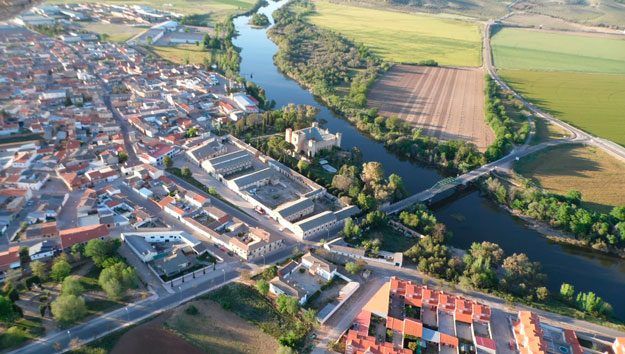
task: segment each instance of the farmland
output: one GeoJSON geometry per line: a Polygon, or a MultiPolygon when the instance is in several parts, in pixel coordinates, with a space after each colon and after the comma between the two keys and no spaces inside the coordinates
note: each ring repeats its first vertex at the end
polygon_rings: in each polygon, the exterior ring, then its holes
{"type": "Polygon", "coordinates": [[[204,64],[205,60],[210,60],[211,53],[206,51],[200,46],[188,44],[180,44],[182,45],[167,47],[153,46],[148,49],[162,58],[169,61],[180,64],[204,64]]]}
{"type": "Polygon", "coordinates": [[[356,42],[364,44],[385,60],[403,63],[415,63],[425,60],[433,59],[442,65],[457,66],[481,66],[481,27],[477,23],[453,18],[449,16],[441,16],[422,14],[413,14],[336,4],[322,0],[314,2],[316,11],[308,19],[314,24],[337,32],[356,42]]]}
{"type": "Polygon", "coordinates": [[[625,110],[625,100],[622,96],[625,92],[625,75],[560,72],[544,72],[524,70],[499,70],[501,77],[526,98],[557,117],[595,135],[609,139],[625,146],[625,119],[622,114],[625,110]]]}
{"type": "Polygon", "coordinates": [[[445,140],[466,140],[475,144],[483,151],[494,139],[494,133],[487,125],[484,119],[484,72],[480,69],[427,67],[403,65],[396,65],[372,86],[368,99],[369,105],[379,109],[379,113],[387,117],[395,116],[423,129],[424,134],[432,136],[445,140]]]}
{"type": "Polygon", "coordinates": [[[605,212],[610,210],[612,206],[625,205],[625,191],[622,187],[625,183],[625,176],[622,172],[625,168],[625,163],[594,147],[576,146],[562,146],[537,153],[516,163],[515,170],[522,175],[532,179],[545,189],[553,193],[564,194],[571,190],[579,190],[582,194],[585,206],[595,210],[605,212]]]}
{"type": "Polygon", "coordinates": [[[503,28],[492,37],[493,52],[496,66],[501,69],[539,70],[548,71],[591,72],[621,74],[625,74],[625,39],[605,34],[572,34],[524,29],[503,28]]]}

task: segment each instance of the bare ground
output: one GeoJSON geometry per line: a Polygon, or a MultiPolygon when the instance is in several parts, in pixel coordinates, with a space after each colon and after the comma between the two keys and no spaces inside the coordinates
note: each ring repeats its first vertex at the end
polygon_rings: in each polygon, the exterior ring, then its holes
{"type": "Polygon", "coordinates": [[[475,144],[482,152],[493,142],[495,137],[493,132],[484,120],[484,71],[480,68],[464,68],[430,67],[403,65],[396,65],[373,85],[368,98],[369,106],[378,108],[380,114],[388,117],[395,116],[422,129],[424,134],[444,140],[464,140],[475,144]]]}

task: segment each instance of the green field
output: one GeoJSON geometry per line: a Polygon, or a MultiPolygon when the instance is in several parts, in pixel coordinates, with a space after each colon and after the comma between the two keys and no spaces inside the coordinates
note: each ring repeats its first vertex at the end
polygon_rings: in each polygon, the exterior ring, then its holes
{"type": "Polygon", "coordinates": [[[625,190],[623,186],[625,182],[625,163],[594,147],[576,146],[562,146],[540,152],[523,159],[515,164],[515,171],[526,177],[530,178],[548,191],[559,194],[565,194],[571,190],[577,190],[581,192],[585,206],[598,211],[607,212],[614,206],[625,205],[625,190]]]}
{"type": "Polygon", "coordinates": [[[314,2],[317,12],[309,17],[311,22],[321,27],[335,31],[359,43],[363,43],[386,60],[404,63],[413,63],[430,59],[436,60],[440,65],[457,66],[481,66],[481,26],[477,23],[441,16],[422,14],[413,14],[336,4],[323,0],[314,2]]]}
{"type": "MultiPolygon", "coordinates": [[[[101,3],[119,5],[146,5],[161,10],[185,14],[210,14],[213,22],[221,20],[227,16],[232,14],[245,12],[252,8],[257,0],[209,0],[205,1],[185,0],[169,0],[165,1],[153,0],[82,0],[83,3],[101,3]]],[[[72,3],[76,3],[76,0],[49,0],[47,4],[72,3]]]]}
{"type": "Polygon", "coordinates": [[[156,46],[149,47],[149,50],[166,60],[179,64],[186,64],[199,65],[204,64],[205,60],[210,60],[210,52],[204,51],[201,46],[198,46],[190,44],[180,44],[180,45],[168,47],[156,46]]]}
{"type": "Polygon", "coordinates": [[[625,145],[625,93],[625,75],[561,72],[545,72],[525,70],[499,70],[501,77],[526,98],[557,117],[595,135],[606,138],[620,144],[625,145]]]}
{"type": "Polygon", "coordinates": [[[591,72],[625,74],[625,39],[618,39],[614,37],[580,35],[512,28],[503,28],[492,37],[493,52],[496,66],[501,69],[585,72],[591,72]]]}
{"type": "Polygon", "coordinates": [[[87,23],[82,27],[86,30],[97,33],[101,35],[107,35],[109,41],[118,42],[123,42],[146,30],[145,27],[130,26],[126,25],[118,24],[94,23],[93,22],[87,23]]]}

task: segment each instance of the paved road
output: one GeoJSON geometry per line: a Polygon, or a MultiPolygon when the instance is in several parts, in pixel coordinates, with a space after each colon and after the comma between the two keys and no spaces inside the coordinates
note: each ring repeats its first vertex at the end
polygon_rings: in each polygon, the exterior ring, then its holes
{"type": "Polygon", "coordinates": [[[233,269],[224,273],[218,271],[207,281],[194,287],[186,289],[174,294],[154,299],[149,299],[106,314],[66,330],[52,334],[16,350],[11,352],[15,354],[45,354],[69,351],[69,344],[71,340],[78,340],[82,342],[89,342],[113,332],[131,325],[180,305],[238,278],[238,272],[233,269]]]}
{"type": "Polygon", "coordinates": [[[525,107],[535,115],[552,123],[572,133],[573,138],[598,147],[618,158],[625,160],[625,147],[619,145],[611,141],[602,138],[596,137],[586,132],[556,118],[535,106],[509,87],[498,75],[493,60],[490,39],[491,27],[496,23],[492,20],[486,23],[485,30],[483,53],[484,61],[489,75],[503,88],[510,91],[515,97],[525,105],[525,107]]]}

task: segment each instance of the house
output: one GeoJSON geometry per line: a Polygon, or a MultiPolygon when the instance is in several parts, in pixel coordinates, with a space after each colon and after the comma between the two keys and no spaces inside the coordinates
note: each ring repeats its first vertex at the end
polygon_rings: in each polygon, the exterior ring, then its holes
{"type": "Polygon", "coordinates": [[[0,271],[6,271],[9,269],[15,269],[19,268],[21,264],[19,255],[20,247],[18,246],[13,246],[7,250],[0,253],[0,271]]]}
{"type": "Polygon", "coordinates": [[[49,258],[53,257],[58,248],[57,247],[56,243],[50,240],[44,240],[44,241],[37,243],[29,248],[29,256],[32,261],[37,260],[49,258]]]}
{"type": "Polygon", "coordinates": [[[613,343],[612,345],[612,349],[614,353],[615,354],[625,354],[625,337],[617,337],[613,343]]]}
{"type": "Polygon", "coordinates": [[[208,159],[202,162],[202,167],[209,173],[215,176],[218,175],[224,176],[238,172],[252,167],[252,156],[247,151],[241,150],[237,150],[220,156],[208,159]]]}
{"type": "Polygon", "coordinates": [[[49,222],[34,224],[29,226],[26,230],[26,238],[30,239],[58,237],[59,233],[56,222],[49,222]]]}
{"type": "Polygon", "coordinates": [[[237,235],[232,235],[229,242],[230,250],[246,260],[258,258],[266,255],[282,247],[283,245],[283,240],[278,238],[269,232],[260,228],[253,227],[245,231],[236,230],[237,235]]]}
{"type": "Polygon", "coordinates": [[[120,237],[144,263],[150,262],[163,255],[153,244],[166,243],[180,243],[189,247],[198,254],[204,253],[206,249],[201,242],[187,232],[170,230],[162,231],[142,231],[126,233],[121,233],[120,237]]]}
{"type": "Polygon", "coordinates": [[[302,255],[301,261],[302,265],[308,269],[311,274],[319,276],[328,281],[336,275],[337,267],[319,258],[309,252],[303,256],[302,255]]]}
{"type": "Polygon", "coordinates": [[[65,250],[71,247],[75,244],[85,243],[93,239],[102,239],[108,235],[109,231],[106,225],[102,224],[98,224],[92,225],[61,230],[59,234],[61,241],[61,249],[65,250]]]}
{"type": "Polygon", "coordinates": [[[313,122],[311,127],[293,131],[291,128],[287,128],[285,134],[285,140],[295,147],[295,151],[309,157],[313,157],[320,151],[330,149],[335,146],[340,148],[342,135],[341,133],[331,134],[329,130],[320,128],[317,122],[313,122]]]}

